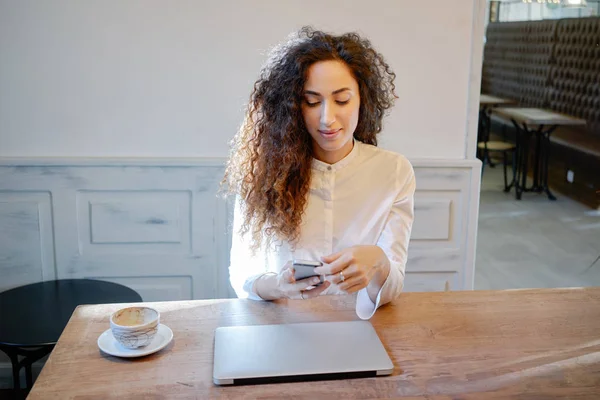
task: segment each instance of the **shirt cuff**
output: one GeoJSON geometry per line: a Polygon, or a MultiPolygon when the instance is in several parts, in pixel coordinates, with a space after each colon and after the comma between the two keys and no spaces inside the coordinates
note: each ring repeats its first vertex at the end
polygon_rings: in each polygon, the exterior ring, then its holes
{"type": "Polygon", "coordinates": [[[371,318],[379,307],[382,305],[381,299],[383,293],[387,290],[389,290],[389,286],[394,284],[391,282],[396,279],[392,275],[394,271],[391,270],[379,291],[376,298],[375,303],[371,300],[366,287],[360,290],[357,295],[356,306],[356,313],[358,317],[364,320],[367,320],[371,318]]]}
{"type": "Polygon", "coordinates": [[[255,291],[255,282],[261,277],[265,275],[272,274],[276,274],[272,272],[265,272],[267,273],[262,273],[254,275],[246,279],[245,284],[244,282],[243,289],[244,293],[238,294],[238,298],[246,298],[252,300],[261,301],[265,300],[259,296],[255,291]]]}
{"type": "Polygon", "coordinates": [[[380,304],[380,299],[383,288],[383,285],[378,294],[375,303],[371,300],[368,294],[366,287],[362,289],[358,292],[356,303],[356,313],[359,318],[363,320],[367,320],[371,318],[374,314],[380,304]]]}

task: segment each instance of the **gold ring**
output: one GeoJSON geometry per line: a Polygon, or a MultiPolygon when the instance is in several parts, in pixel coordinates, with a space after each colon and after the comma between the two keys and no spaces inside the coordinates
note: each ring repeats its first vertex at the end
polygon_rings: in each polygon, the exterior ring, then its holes
{"type": "Polygon", "coordinates": [[[341,281],[342,282],[346,281],[345,280],[345,278],[342,271],[339,272],[339,273],[341,281]]]}

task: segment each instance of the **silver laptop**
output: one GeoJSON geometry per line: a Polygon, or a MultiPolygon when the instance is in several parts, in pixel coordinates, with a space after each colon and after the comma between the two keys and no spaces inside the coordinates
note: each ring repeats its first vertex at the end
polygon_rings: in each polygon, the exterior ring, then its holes
{"type": "Polygon", "coordinates": [[[217,385],[251,384],[368,377],[392,374],[393,364],[372,325],[367,321],[350,321],[348,322],[326,322],[227,327],[217,328],[215,334],[213,381],[217,385]]]}

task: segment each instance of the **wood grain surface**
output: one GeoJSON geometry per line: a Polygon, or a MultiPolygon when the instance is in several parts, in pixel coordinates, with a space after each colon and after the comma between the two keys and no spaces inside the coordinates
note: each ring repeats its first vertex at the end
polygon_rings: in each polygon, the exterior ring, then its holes
{"type": "MultiPolygon", "coordinates": [[[[144,398],[154,399],[213,398],[345,398],[499,399],[503,398],[536,399],[568,398],[573,399],[591,399],[600,397],[600,288],[575,288],[571,289],[552,289],[426,293],[405,293],[393,303],[379,309],[371,321],[395,364],[392,376],[362,379],[230,387],[217,387],[212,382],[214,331],[219,326],[325,321],[356,320],[353,297],[326,297],[305,301],[259,302],[235,299],[148,303],[161,311],[161,321],[174,331],[174,339],[170,345],[158,353],[140,359],[121,359],[103,354],[97,347],[98,336],[109,327],[109,314],[124,305],[104,305],[80,306],[73,315],[30,394],[29,399],[144,398]]],[[[322,339],[336,341],[335,336],[322,339]]]]}
{"type": "Polygon", "coordinates": [[[506,99],[495,96],[485,94],[481,94],[480,97],[480,105],[496,106],[497,105],[510,104],[514,103],[514,101],[510,99],[506,99]]]}

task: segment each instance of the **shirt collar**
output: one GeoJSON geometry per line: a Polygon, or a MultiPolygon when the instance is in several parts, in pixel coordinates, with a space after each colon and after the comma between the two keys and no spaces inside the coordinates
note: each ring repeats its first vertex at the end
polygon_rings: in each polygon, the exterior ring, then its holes
{"type": "Polygon", "coordinates": [[[333,164],[329,164],[321,161],[314,158],[312,160],[312,168],[322,171],[337,171],[343,168],[349,164],[356,157],[359,152],[359,148],[362,143],[357,140],[353,139],[353,147],[350,153],[341,160],[333,164]]]}

